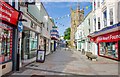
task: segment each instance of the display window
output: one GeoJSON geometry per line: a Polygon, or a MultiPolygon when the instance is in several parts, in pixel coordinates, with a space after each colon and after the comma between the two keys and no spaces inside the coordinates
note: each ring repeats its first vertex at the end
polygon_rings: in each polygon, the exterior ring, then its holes
{"type": "Polygon", "coordinates": [[[22,58],[23,60],[30,59],[36,56],[37,46],[37,41],[38,43],[37,38],[37,33],[34,32],[29,30],[25,30],[24,29],[23,34],[22,38],[23,36],[22,41],[22,58]]]}
{"type": "Polygon", "coordinates": [[[30,44],[31,42],[30,46],[31,44],[30,49],[31,51],[34,50],[38,49],[37,48],[37,33],[30,31],[30,44]]]}
{"type": "Polygon", "coordinates": [[[117,42],[101,42],[99,45],[100,51],[100,55],[109,57],[118,59],[118,47],[117,42]]]}
{"type": "Polygon", "coordinates": [[[0,24],[0,63],[3,63],[12,59],[12,27],[11,27],[5,24],[1,23],[0,24]]]}

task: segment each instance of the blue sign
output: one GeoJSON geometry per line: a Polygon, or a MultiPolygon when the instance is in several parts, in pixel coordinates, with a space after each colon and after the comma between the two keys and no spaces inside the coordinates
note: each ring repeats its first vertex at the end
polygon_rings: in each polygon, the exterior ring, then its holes
{"type": "Polygon", "coordinates": [[[22,22],[19,22],[18,27],[18,31],[21,32],[23,31],[23,26],[22,22]]]}

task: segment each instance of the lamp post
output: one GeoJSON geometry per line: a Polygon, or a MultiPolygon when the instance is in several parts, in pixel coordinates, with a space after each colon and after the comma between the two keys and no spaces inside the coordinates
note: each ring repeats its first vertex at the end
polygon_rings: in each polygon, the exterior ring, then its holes
{"type": "Polygon", "coordinates": [[[17,28],[18,32],[17,30],[18,34],[17,32],[18,36],[17,43],[18,47],[17,54],[17,60],[16,71],[19,71],[19,67],[21,67],[22,66],[21,61],[21,45],[22,35],[23,27],[22,22],[27,22],[27,20],[26,19],[22,19],[22,16],[23,14],[20,10],[20,16],[18,22],[18,30],[17,28]]]}

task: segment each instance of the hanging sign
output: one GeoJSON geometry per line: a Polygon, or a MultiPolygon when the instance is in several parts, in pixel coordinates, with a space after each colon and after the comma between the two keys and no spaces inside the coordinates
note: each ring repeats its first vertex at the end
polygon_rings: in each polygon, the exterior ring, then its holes
{"type": "Polygon", "coordinates": [[[18,25],[18,31],[21,32],[23,31],[23,25],[21,21],[20,21],[18,25]]]}

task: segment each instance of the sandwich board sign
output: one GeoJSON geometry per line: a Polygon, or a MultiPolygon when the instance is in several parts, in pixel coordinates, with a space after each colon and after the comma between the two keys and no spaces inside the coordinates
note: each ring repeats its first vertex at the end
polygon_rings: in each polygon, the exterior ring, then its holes
{"type": "Polygon", "coordinates": [[[41,62],[42,64],[45,60],[45,51],[43,50],[37,50],[37,53],[36,62],[41,62]]]}

